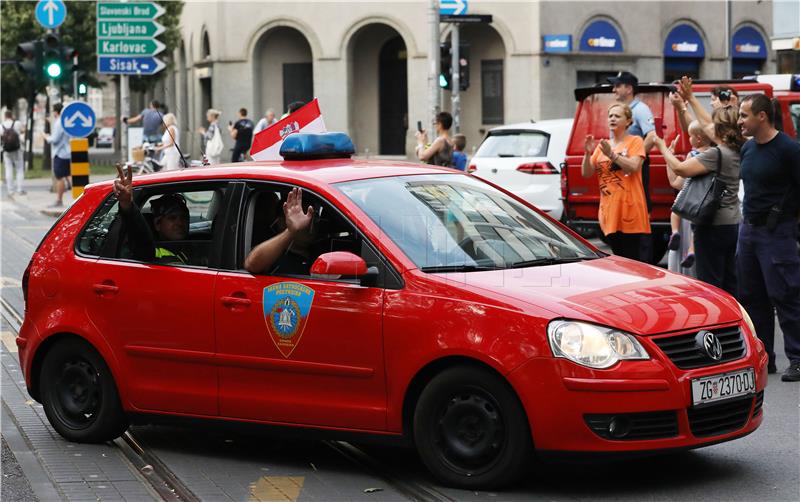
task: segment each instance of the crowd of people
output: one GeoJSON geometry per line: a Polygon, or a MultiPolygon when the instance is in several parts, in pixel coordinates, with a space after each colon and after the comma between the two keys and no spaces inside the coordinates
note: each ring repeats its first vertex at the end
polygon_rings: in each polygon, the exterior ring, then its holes
{"type": "MultiPolygon", "coordinates": [[[[692,235],[680,235],[678,215],[672,218],[673,232],[668,247],[676,250],[682,238],[691,239],[693,251],[687,258],[695,259],[697,278],[733,294],[748,312],[769,354],[768,372],[777,373],[774,346],[774,314],[775,310],[784,336],[785,351],[791,365],[782,375],[783,381],[800,381],[800,256],[798,252],[798,218],[800,214],[800,144],[776,129],[771,100],[764,94],[749,94],[739,101],[736,90],[721,85],[712,91],[711,111],[705,109],[692,91],[692,79],[683,76],[670,100],[678,112],[683,134],[687,134],[693,150],[685,159],[679,159],[674,152],[678,137],[668,145],[656,130],[652,111],[635,97],[639,79],[627,71],[610,79],[617,100],[608,107],[609,139],[596,140],[591,134],[586,137],[582,171],[584,178],[597,177],[600,189],[598,217],[601,229],[615,254],[638,260],[649,259],[650,228],[647,195],[648,154],[654,145],[665,158],[668,180],[686,198],[694,197],[689,185],[712,186],[710,218],[692,222],[692,235]],[[744,190],[743,200],[738,199],[740,180],[744,190]]],[[[434,145],[421,153],[432,158],[438,151],[434,145]]]]}

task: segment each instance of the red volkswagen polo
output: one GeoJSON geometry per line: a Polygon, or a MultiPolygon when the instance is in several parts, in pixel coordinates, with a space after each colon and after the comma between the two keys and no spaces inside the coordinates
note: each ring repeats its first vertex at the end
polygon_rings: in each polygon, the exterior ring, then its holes
{"type": "Polygon", "coordinates": [[[89,186],[38,246],[24,277],[26,315],[17,344],[30,395],[43,404],[52,426],[69,441],[103,442],[121,435],[130,419],[163,416],[212,419],[407,438],[418,450],[425,465],[443,483],[464,488],[499,487],[519,478],[534,452],[649,452],[700,447],[742,437],[760,426],[768,358],[745,311],[730,295],[697,280],[601,252],[520,198],[472,176],[447,169],[406,163],[350,160],[350,149],[335,144],[321,153],[296,134],[300,146],[291,161],[254,163],[147,175],[133,180],[133,201],[153,241],[146,245],[183,257],[173,262],[144,258],[132,224],[123,216],[109,181],[89,186]],[[303,207],[313,206],[311,225],[270,269],[253,275],[242,264],[252,248],[284,231],[282,202],[293,187],[302,187],[303,207]],[[170,235],[162,229],[170,214],[164,201],[175,200],[186,209],[182,233],[170,235]]]}

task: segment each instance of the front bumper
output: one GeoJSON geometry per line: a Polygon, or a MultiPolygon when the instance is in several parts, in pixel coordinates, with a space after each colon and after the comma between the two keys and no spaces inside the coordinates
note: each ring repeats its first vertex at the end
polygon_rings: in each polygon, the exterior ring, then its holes
{"type": "Polygon", "coordinates": [[[598,370],[583,367],[562,358],[547,357],[532,359],[509,374],[509,380],[519,394],[528,416],[535,448],[540,451],[627,453],[693,448],[737,438],[754,431],[763,421],[761,406],[767,381],[767,356],[761,343],[755,341],[742,327],[747,349],[743,358],[717,365],[687,370],[679,369],[647,337],[637,337],[653,359],[643,361],[623,361],[610,369],[598,370]],[[691,388],[692,379],[746,369],[754,368],[756,380],[756,394],[694,407],[691,388]],[[640,424],[636,434],[614,439],[605,428],[617,417],[625,424],[640,424]]]}

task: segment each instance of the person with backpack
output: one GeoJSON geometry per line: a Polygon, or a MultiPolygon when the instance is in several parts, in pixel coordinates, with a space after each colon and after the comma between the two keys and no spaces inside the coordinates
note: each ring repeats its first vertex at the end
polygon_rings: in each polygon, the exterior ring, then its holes
{"type": "Polygon", "coordinates": [[[3,151],[2,158],[5,169],[5,177],[7,185],[8,194],[12,195],[16,194],[23,195],[27,192],[23,189],[24,169],[23,128],[20,122],[14,119],[11,109],[5,112],[5,118],[0,127],[0,136],[2,139],[2,147],[3,151]]]}

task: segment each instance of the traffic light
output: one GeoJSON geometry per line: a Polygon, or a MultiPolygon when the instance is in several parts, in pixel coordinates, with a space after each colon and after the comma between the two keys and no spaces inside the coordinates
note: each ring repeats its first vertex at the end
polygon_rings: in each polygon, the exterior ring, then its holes
{"type": "Polygon", "coordinates": [[[47,33],[43,39],[44,50],[43,57],[43,62],[44,78],[47,80],[60,80],[64,71],[63,64],[61,41],[57,35],[53,33],[47,33]]]}
{"type": "MultiPolygon", "coordinates": [[[[450,42],[440,43],[440,67],[439,86],[445,89],[451,89],[452,85],[452,63],[451,46],[450,42]]],[[[459,90],[464,91],[469,88],[469,45],[463,43],[459,45],[459,90]]]]}
{"type": "Polygon", "coordinates": [[[42,41],[37,39],[18,44],[16,50],[18,67],[23,71],[37,83],[41,80],[41,70],[43,63],[42,59],[43,53],[42,41]]]}

